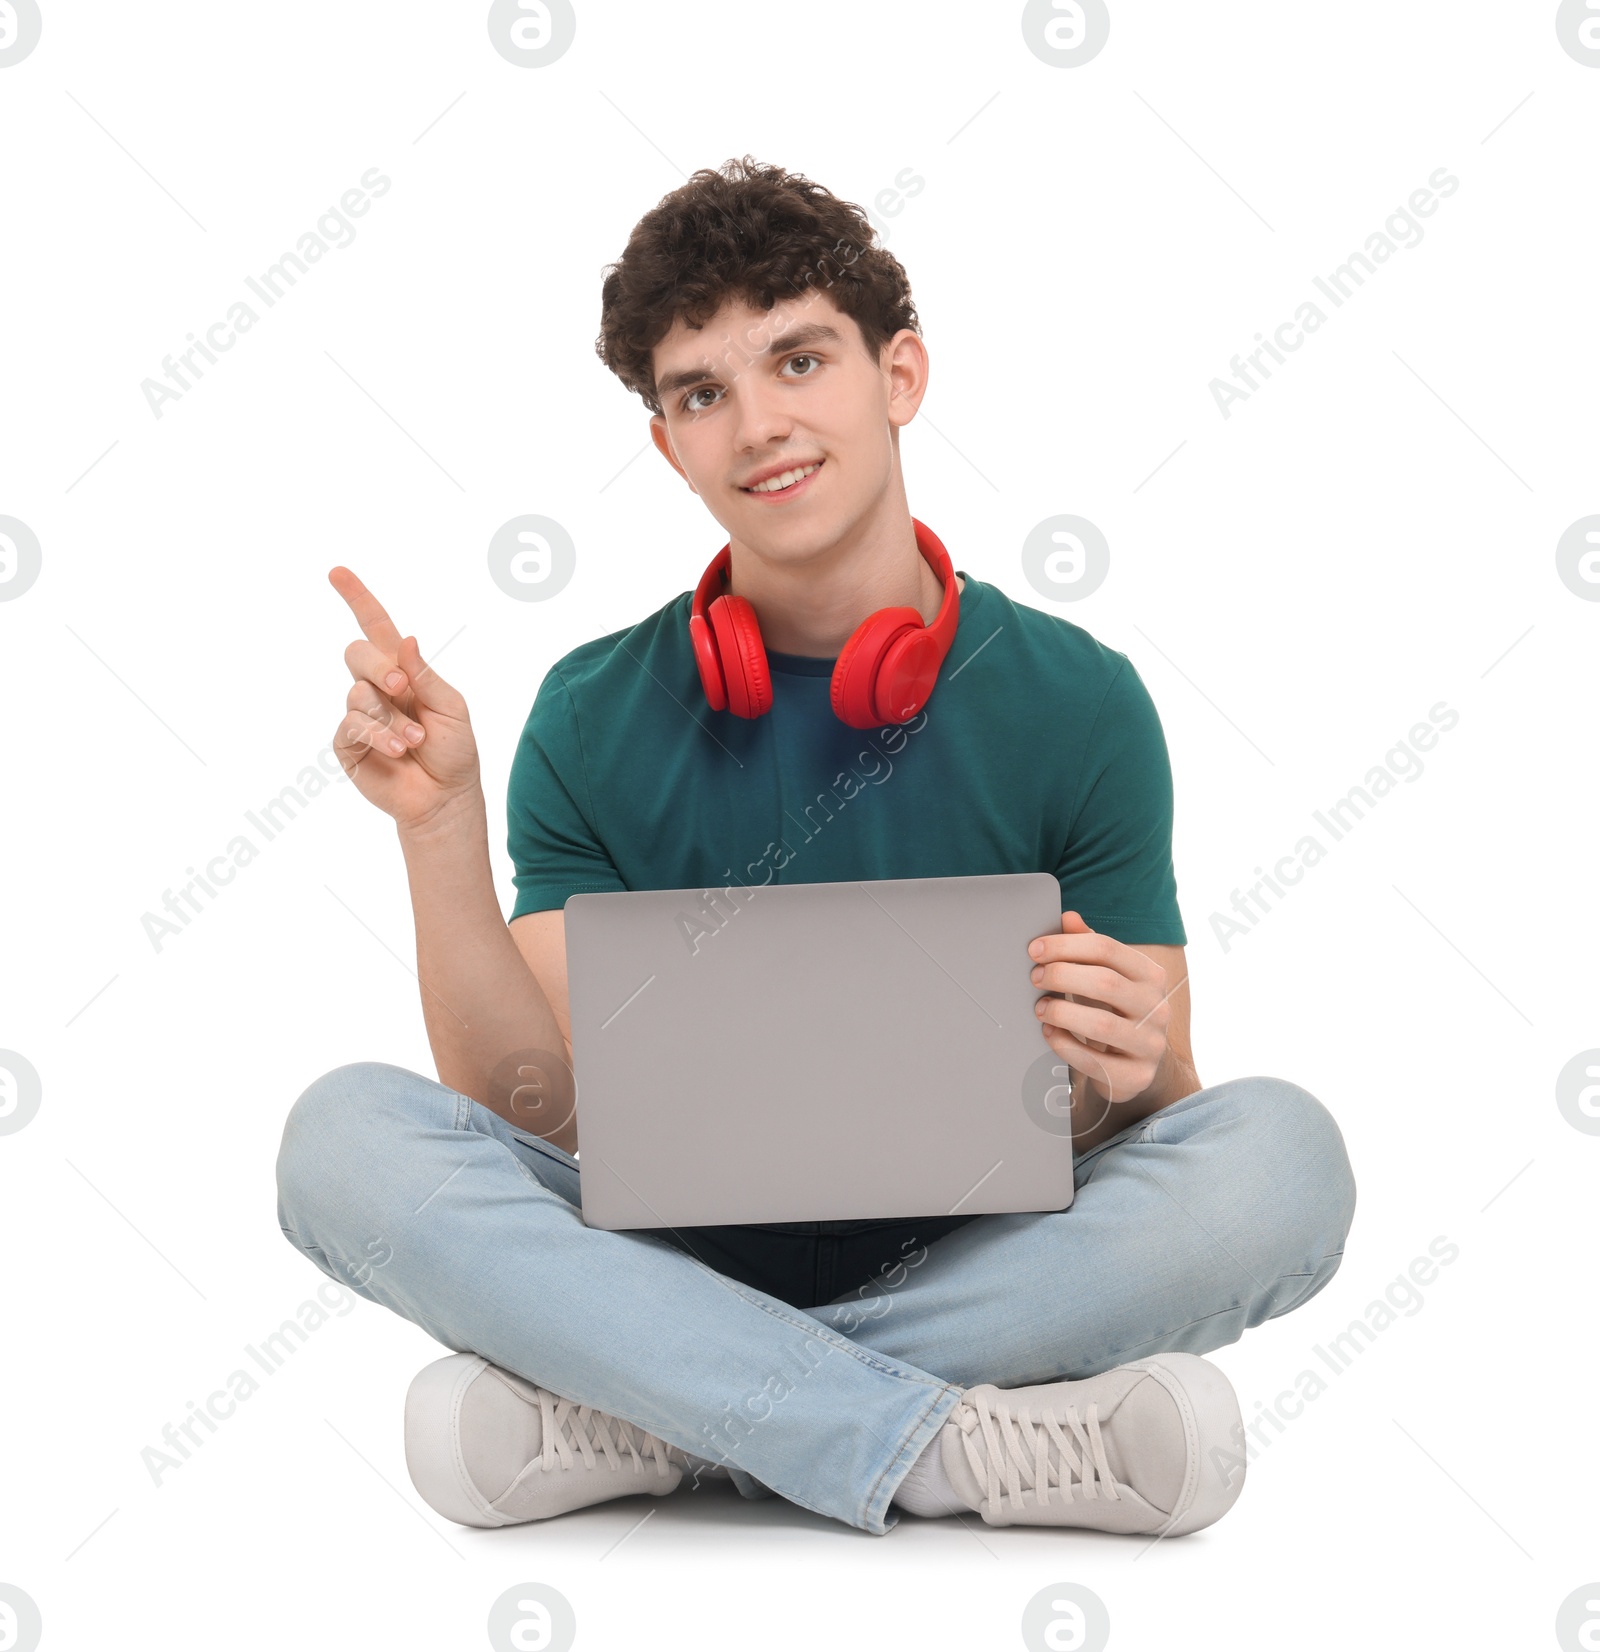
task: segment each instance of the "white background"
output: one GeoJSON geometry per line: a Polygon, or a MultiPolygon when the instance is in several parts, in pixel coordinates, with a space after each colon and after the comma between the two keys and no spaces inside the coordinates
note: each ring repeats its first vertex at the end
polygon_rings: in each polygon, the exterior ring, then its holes
{"type": "Polygon", "coordinates": [[[0,75],[0,506],[41,540],[38,583],[0,611],[6,737],[0,1039],[42,1074],[39,1116],[0,1142],[0,1577],[40,1603],[47,1647],[474,1647],[505,1588],[543,1580],[575,1604],[581,1645],[1019,1646],[1022,1605],[1053,1581],[1086,1584],[1108,1605],[1114,1647],[1545,1646],[1561,1599],[1596,1576],[1593,1279],[1598,1138],[1570,1127],[1553,1099],[1560,1067],[1596,1044],[1593,692],[1599,610],[1556,578],[1556,539],[1599,505],[1593,184],[1600,74],[1560,49],[1553,4],[1113,4],[1110,44],[1084,67],[1048,66],[1025,47],[1018,7],[582,3],[573,48],[547,68],[514,67],[490,47],[483,7],[46,3],[39,48],[0,75]],[[287,1108],[323,1070],[368,1057],[433,1072],[417,999],[409,903],[393,826],[346,785],[329,786],[183,933],[155,950],[140,921],[315,759],[342,715],[353,622],[325,572],[348,562],[468,697],[483,755],[498,887],[511,908],[501,800],[517,735],[549,663],[688,589],[724,536],[646,442],[646,413],[594,357],[601,273],[641,214],[694,170],[749,151],[868,206],[908,167],[925,186],[877,217],[911,276],[933,365],[923,416],[901,435],[910,502],[966,570],[1126,651],[1156,698],[1175,766],[1177,862],[1202,1080],[1273,1072],[1321,1096],[1346,1132],[1360,1201],[1342,1272],[1313,1303],[1216,1354],[1251,1416],[1441,1234],[1460,1258],[1253,1462],[1237,1509],[1207,1532],[1169,1543],[910,1520],[878,1539],[781,1503],[697,1496],[650,1506],[628,1499],[540,1526],[469,1532],[426,1510],[405,1477],[399,1407],[412,1373],[440,1351],[420,1330],[363,1301],[330,1322],[158,1488],[139,1455],[325,1281],[276,1231],[272,1161],[287,1108]],[[393,185],[329,256],[157,420],[139,388],[375,165],[393,185]],[[1208,921],[1442,700],[1460,723],[1258,927],[1224,951],[1208,921]],[[1402,250],[1226,420],[1207,388],[1443,166],[1461,185],[1402,250]],[[577,542],[577,574],[556,601],[516,603],[487,577],[489,535],[522,512],[554,516],[577,542]],[[1111,574],[1086,601],[1050,603],[1023,579],[1019,547],[1036,522],[1070,511],[1106,533],[1111,574]]]}

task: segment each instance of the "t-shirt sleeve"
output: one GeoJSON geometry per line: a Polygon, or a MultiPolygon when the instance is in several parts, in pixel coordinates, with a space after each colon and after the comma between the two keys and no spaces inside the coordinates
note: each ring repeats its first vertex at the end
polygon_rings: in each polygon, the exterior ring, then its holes
{"type": "Polygon", "coordinates": [[[1178,905],[1172,850],[1174,799],[1169,756],[1157,711],[1135,667],[1124,658],[1111,680],[1090,730],[1076,805],[1056,873],[1061,886],[1063,910],[1077,910],[1091,928],[1134,945],[1185,945],[1187,939],[1178,905]]]}
{"type": "Polygon", "coordinates": [[[556,666],[543,678],[513,760],[507,789],[508,845],[517,893],[511,918],[563,906],[568,896],[579,891],[619,891],[627,888],[595,826],[576,712],[568,686],[556,666]]]}

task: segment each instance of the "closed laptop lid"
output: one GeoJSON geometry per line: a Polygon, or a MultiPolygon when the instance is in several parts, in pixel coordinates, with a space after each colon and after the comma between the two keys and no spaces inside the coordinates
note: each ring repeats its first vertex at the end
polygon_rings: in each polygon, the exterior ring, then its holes
{"type": "Polygon", "coordinates": [[[1028,942],[1060,930],[1060,884],[1048,872],[572,895],[564,907],[583,1218],[592,1226],[623,1229],[1063,1209],[1073,1197],[1068,1071],[1040,1035],[1028,942]]]}

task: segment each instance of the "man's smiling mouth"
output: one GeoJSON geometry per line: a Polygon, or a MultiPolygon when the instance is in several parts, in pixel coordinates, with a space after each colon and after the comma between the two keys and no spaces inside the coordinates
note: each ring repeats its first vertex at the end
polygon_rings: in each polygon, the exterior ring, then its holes
{"type": "Polygon", "coordinates": [[[741,488],[741,492],[767,494],[787,491],[818,470],[823,462],[819,460],[810,464],[793,468],[753,486],[741,488]]]}

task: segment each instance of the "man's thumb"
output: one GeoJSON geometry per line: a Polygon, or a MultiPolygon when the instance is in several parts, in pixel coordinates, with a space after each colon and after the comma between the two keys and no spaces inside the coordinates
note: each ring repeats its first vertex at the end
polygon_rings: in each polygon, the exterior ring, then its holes
{"type": "Polygon", "coordinates": [[[422,658],[417,638],[413,635],[402,638],[397,663],[406,674],[416,699],[429,709],[444,710],[446,699],[451,692],[449,686],[422,658]]]}

